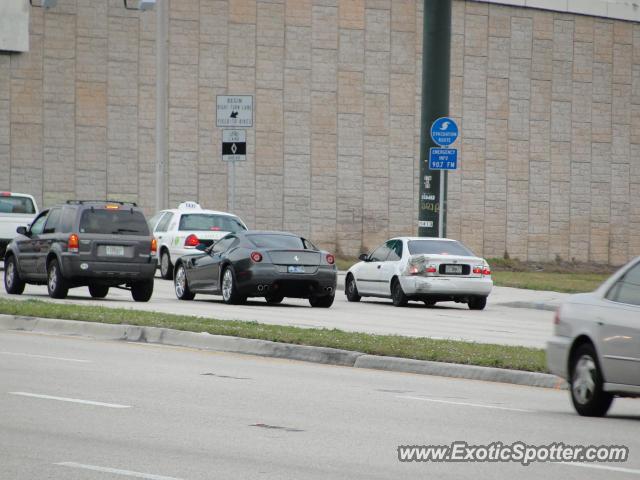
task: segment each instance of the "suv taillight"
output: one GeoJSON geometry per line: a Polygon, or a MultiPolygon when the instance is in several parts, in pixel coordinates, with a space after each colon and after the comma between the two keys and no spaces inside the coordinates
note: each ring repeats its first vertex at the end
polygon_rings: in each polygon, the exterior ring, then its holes
{"type": "Polygon", "coordinates": [[[156,255],[157,253],[157,241],[154,237],[151,242],[151,255],[156,255]]]}
{"type": "Polygon", "coordinates": [[[184,247],[188,247],[193,248],[198,246],[200,242],[198,238],[195,234],[191,234],[185,238],[184,247]]]}
{"type": "Polygon", "coordinates": [[[79,251],[79,238],[77,234],[74,233],[69,236],[68,241],[68,251],[72,253],[78,253],[79,251]]]}

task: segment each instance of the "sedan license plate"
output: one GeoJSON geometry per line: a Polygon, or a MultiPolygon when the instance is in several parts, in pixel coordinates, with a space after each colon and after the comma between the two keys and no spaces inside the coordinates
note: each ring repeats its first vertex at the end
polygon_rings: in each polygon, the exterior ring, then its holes
{"type": "Polygon", "coordinates": [[[445,273],[450,274],[461,274],[463,273],[463,269],[462,265],[445,265],[445,273]]]}
{"type": "Polygon", "coordinates": [[[304,266],[298,265],[294,265],[292,266],[288,266],[288,273],[304,273],[305,271],[304,266]]]}
{"type": "Polygon", "coordinates": [[[105,248],[105,252],[107,256],[124,256],[124,247],[122,246],[106,246],[105,248]]]}

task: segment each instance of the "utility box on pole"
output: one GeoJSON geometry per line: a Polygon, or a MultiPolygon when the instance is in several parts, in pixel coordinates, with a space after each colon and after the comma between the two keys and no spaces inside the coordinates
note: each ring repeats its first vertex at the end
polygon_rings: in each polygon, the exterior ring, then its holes
{"type": "Polygon", "coordinates": [[[420,145],[420,179],[418,223],[418,235],[428,237],[446,237],[446,171],[429,168],[429,149],[439,147],[432,139],[430,134],[432,126],[436,120],[448,116],[449,110],[451,19],[451,0],[424,0],[422,76],[421,138],[420,145]]]}

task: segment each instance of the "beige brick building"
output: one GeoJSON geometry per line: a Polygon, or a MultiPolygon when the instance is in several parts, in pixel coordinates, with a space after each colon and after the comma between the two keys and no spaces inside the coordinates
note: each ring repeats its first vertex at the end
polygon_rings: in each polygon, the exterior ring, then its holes
{"type": "MultiPolygon", "coordinates": [[[[209,208],[228,209],[229,194],[228,165],[221,160],[221,129],[216,128],[215,96],[225,94],[254,95],[254,126],[247,130],[248,161],[238,164],[237,211],[251,227],[292,230],[340,253],[355,254],[393,235],[414,233],[417,229],[422,21],[422,0],[171,0],[169,10],[167,206],[192,198],[209,208]]],[[[468,0],[454,0],[450,112],[461,124],[461,171],[449,176],[448,234],[487,256],[509,255],[526,259],[572,259],[619,264],[640,252],[640,22],[468,0]]],[[[54,9],[31,8],[29,53],[0,52],[0,188],[32,193],[46,206],[70,198],[119,198],[139,201],[150,214],[155,207],[156,14],[125,10],[122,0],[60,0],[54,9]]]]}

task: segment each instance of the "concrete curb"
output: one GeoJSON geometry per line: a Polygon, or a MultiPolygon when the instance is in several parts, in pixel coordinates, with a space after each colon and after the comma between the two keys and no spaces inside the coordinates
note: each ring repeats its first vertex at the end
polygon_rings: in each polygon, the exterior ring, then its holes
{"type": "Polygon", "coordinates": [[[369,355],[358,352],[322,347],[307,346],[236,337],[215,335],[204,332],[198,333],[161,328],[111,324],[7,315],[0,315],[0,330],[25,331],[46,334],[89,337],[94,339],[139,342],[254,355],[333,365],[430,375],[491,381],[548,388],[567,388],[566,383],[557,377],[547,374],[495,368],[369,355]]]}

